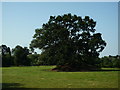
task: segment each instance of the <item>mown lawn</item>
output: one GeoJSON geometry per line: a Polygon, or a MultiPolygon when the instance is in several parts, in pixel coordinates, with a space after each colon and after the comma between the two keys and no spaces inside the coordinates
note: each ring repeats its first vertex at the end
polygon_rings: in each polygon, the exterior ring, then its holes
{"type": "Polygon", "coordinates": [[[108,71],[103,71],[85,72],[59,72],[51,71],[49,70],[56,66],[33,66],[29,67],[6,67],[2,68],[2,82],[3,88],[118,88],[118,72],[120,72],[120,71],[114,71],[114,69],[112,68],[108,68],[108,71]]]}

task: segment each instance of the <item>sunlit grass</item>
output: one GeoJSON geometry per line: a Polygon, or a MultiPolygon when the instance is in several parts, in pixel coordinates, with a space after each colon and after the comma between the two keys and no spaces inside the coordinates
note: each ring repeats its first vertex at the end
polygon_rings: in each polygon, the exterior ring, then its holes
{"type": "MultiPolygon", "coordinates": [[[[2,79],[3,87],[14,87],[31,88],[117,88],[118,86],[118,72],[120,71],[103,71],[85,72],[59,72],[51,71],[49,70],[53,68],[56,66],[32,66],[30,67],[6,67],[2,68],[3,72],[2,75],[3,73],[2,79]]],[[[109,68],[107,69],[111,70],[115,70],[111,68],[109,68]]],[[[105,67],[104,69],[106,69],[105,67]]]]}

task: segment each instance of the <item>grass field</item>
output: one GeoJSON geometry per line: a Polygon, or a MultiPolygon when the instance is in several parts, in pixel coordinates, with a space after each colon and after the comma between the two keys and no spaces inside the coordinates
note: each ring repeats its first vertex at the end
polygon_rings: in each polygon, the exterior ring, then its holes
{"type": "Polygon", "coordinates": [[[33,66],[29,67],[6,67],[2,68],[2,82],[3,88],[118,88],[118,72],[120,72],[120,71],[116,71],[112,68],[108,68],[108,71],[103,71],[85,72],[61,72],[49,71],[55,66],[33,66]]]}

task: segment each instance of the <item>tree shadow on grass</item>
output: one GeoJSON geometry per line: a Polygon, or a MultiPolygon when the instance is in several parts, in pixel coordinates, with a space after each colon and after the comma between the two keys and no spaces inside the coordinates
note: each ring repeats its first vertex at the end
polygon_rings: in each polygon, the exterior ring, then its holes
{"type": "Polygon", "coordinates": [[[42,71],[53,72],[107,72],[116,71],[114,72],[118,71],[116,72],[120,71],[120,69],[105,69],[93,70],[82,70],[78,71],[80,70],[76,71],[60,71],[49,69],[42,69],[42,71]]]}
{"type": "Polygon", "coordinates": [[[120,71],[120,69],[118,70],[109,69],[107,70],[93,70],[96,71],[101,72],[105,72],[116,71],[120,71]]]}
{"type": "Polygon", "coordinates": [[[18,83],[2,83],[2,88],[21,88],[22,84],[18,83]]]}
{"type": "Polygon", "coordinates": [[[81,71],[83,70],[77,72],[109,72],[114,71],[114,72],[118,71],[116,72],[120,71],[120,69],[115,69],[117,70],[113,69],[102,69],[98,70],[85,70],[81,71]]]}
{"type": "Polygon", "coordinates": [[[43,69],[40,71],[46,71],[44,72],[48,71],[46,72],[51,72],[51,69],[43,69]]]}

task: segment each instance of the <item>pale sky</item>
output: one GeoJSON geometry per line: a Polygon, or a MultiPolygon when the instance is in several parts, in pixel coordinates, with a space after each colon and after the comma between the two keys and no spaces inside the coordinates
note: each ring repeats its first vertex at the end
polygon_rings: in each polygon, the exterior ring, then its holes
{"type": "Polygon", "coordinates": [[[13,48],[17,45],[25,46],[29,47],[29,45],[32,39],[32,37],[34,34],[36,28],[41,28],[43,23],[47,23],[48,20],[51,15],[55,16],[60,15],[66,14],[68,13],[75,14],[82,17],[86,16],[90,16],[90,18],[93,18],[97,23],[96,28],[96,32],[98,32],[102,33],[103,40],[104,39],[107,43],[107,45],[103,52],[99,55],[101,56],[112,55],[117,55],[118,53],[118,2],[76,2],[2,2],[2,43],[12,48],[13,48]]]}

